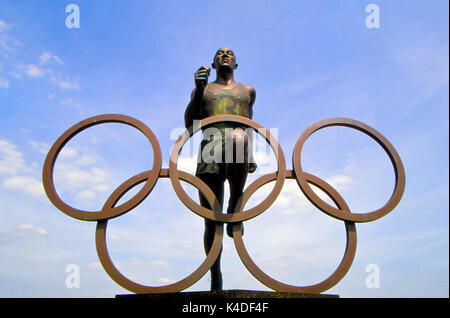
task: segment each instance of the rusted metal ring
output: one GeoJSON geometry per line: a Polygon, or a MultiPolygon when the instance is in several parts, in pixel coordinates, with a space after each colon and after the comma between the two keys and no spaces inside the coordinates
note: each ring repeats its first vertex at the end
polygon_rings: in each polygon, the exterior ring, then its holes
{"type": "Polygon", "coordinates": [[[296,143],[293,153],[293,166],[297,181],[301,189],[310,202],[323,212],[337,219],[358,222],[369,222],[380,218],[392,211],[399,202],[403,194],[405,186],[405,174],[403,164],[396,150],[386,138],[373,128],[361,122],[355,120],[344,118],[331,118],[318,121],[309,126],[300,136],[296,143]],[[359,130],[372,138],[383,148],[388,155],[392,163],[395,174],[395,185],[393,193],[387,203],[381,209],[366,213],[350,213],[342,208],[336,208],[323,201],[312,189],[309,185],[305,174],[302,169],[301,162],[301,154],[303,146],[306,140],[315,132],[326,127],[332,126],[343,126],[359,130]]]}
{"type": "MultiPolygon", "coordinates": [[[[223,228],[223,224],[217,223],[215,229],[215,233],[213,243],[205,259],[199,267],[190,275],[179,281],[168,285],[155,287],[138,284],[124,276],[114,265],[108,252],[106,241],[106,232],[108,220],[99,220],[97,224],[95,240],[96,240],[96,247],[98,256],[103,267],[110,277],[118,284],[124,288],[134,293],[162,293],[177,292],[185,289],[191,286],[204,276],[214,263],[218,256],[222,248],[223,228]]],[[[111,195],[105,203],[104,208],[111,209],[118,200],[128,191],[135,186],[147,180],[151,170],[137,175],[129,179],[119,186],[111,195]]],[[[217,200],[214,194],[204,182],[196,177],[184,172],[180,171],[179,176],[180,179],[187,182],[200,190],[207,199],[210,205],[217,208],[217,200]]],[[[165,178],[169,178],[169,171],[162,168],[158,177],[165,178]]]]}
{"type": "Polygon", "coordinates": [[[87,221],[93,221],[112,218],[123,214],[129,211],[135,207],[145,199],[151,191],[158,180],[158,176],[161,168],[162,158],[160,147],[157,139],[149,127],[138,120],[128,116],[115,114],[107,114],[92,117],[78,123],[67,130],[58,138],[49,151],[45,160],[43,168],[43,183],[45,192],[52,203],[60,210],[64,213],[74,218],[87,221]],[[146,182],[140,191],[134,196],[126,202],[116,207],[110,206],[108,207],[104,206],[102,210],[96,212],[80,210],[72,207],[62,201],[56,191],[53,179],[53,172],[55,163],[58,155],[67,142],[76,135],[87,128],[104,123],[119,123],[128,125],[137,129],[143,133],[152,145],[154,158],[152,170],[148,171],[146,182]]]}
{"type": "Polygon", "coordinates": [[[177,141],[172,149],[169,165],[169,174],[174,190],[181,201],[192,211],[202,217],[213,221],[230,223],[237,222],[241,222],[253,218],[268,209],[277,198],[283,186],[285,178],[285,172],[286,166],[284,154],[281,147],[272,135],[264,127],[248,118],[234,115],[221,115],[209,117],[201,121],[199,126],[195,127],[191,127],[182,134],[177,141]],[[246,211],[238,209],[233,213],[228,214],[224,214],[218,211],[214,211],[200,205],[190,198],[181,186],[179,179],[179,171],[177,167],[178,158],[183,146],[191,136],[201,129],[217,122],[235,122],[253,128],[259,134],[267,140],[274,151],[277,161],[278,167],[275,184],[267,198],[254,207],[246,211]]]}
{"type": "Polygon", "coordinates": [[[375,220],[389,213],[398,203],[403,195],[405,184],[405,175],[403,165],[397,152],[387,139],[374,129],[360,122],[344,118],[333,118],[319,121],[308,127],[300,136],[293,151],[293,170],[286,171],[286,165],[283,152],[279,144],[264,127],[249,119],[241,116],[225,115],[210,117],[201,121],[198,127],[190,127],[177,141],[172,149],[169,165],[169,169],[161,169],[161,152],[158,141],[149,128],[140,121],[124,115],[101,115],[89,118],[73,126],[61,135],[51,148],[44,163],[43,174],[44,189],[51,202],[65,214],[81,220],[98,221],[96,231],[96,248],[101,264],[112,279],[121,286],[135,293],[154,293],[177,292],[192,286],[213,266],[221,252],[223,233],[223,223],[233,223],[233,239],[240,258],[251,274],[264,284],[277,291],[311,293],[320,293],[336,285],[347,273],[353,261],[356,250],[356,231],[355,222],[367,222],[375,220]],[[149,194],[160,177],[169,178],[177,196],[190,210],[202,217],[216,222],[213,244],[204,261],[194,272],[176,283],[158,287],[146,286],[133,282],[117,270],[109,255],[106,242],[106,232],[108,219],[124,214],[140,204],[149,194]],[[312,204],[327,214],[344,222],[346,230],[346,247],[344,255],[336,270],[328,278],[317,284],[309,286],[295,286],[282,283],[265,274],[254,262],[249,255],[243,242],[241,222],[253,218],[268,209],[274,202],[280,193],[286,179],[296,179],[301,190],[312,204]],[[138,129],[147,137],[153,148],[154,157],[152,169],[134,176],[123,183],[113,191],[99,212],[82,211],[71,207],[61,200],[56,192],[53,180],[53,170],[57,156],[68,141],[80,132],[92,126],[110,122],[126,124],[138,129]],[[370,136],[386,151],[393,165],[395,173],[395,187],[391,198],[381,209],[368,213],[352,213],[344,200],[336,190],[323,180],[313,175],[303,172],[301,166],[301,152],[306,139],[316,131],[329,126],[343,126],[356,129],[370,136]],[[217,122],[235,122],[251,128],[266,139],[274,151],[277,159],[278,171],[260,177],[248,186],[243,193],[233,214],[222,214],[220,204],[211,189],[199,178],[177,169],[178,156],[183,146],[194,133],[217,122]],[[264,185],[274,181],[275,185],[266,199],[253,208],[244,211],[245,205],[254,192],[264,185]],[[200,206],[188,196],[182,187],[180,180],[187,182],[197,188],[207,199],[211,209],[200,206]],[[115,206],[130,189],[144,182],[145,184],[137,194],[121,205],[115,206]],[[337,207],[330,206],[316,195],[309,184],[315,185],[330,197],[337,207]]]}
{"type": "MultiPolygon", "coordinates": [[[[345,221],[346,237],[346,247],[344,255],[336,270],[327,278],[318,284],[307,286],[295,286],[282,283],[274,279],[262,271],[255,263],[249,255],[245,247],[242,236],[241,224],[233,224],[233,237],[236,249],[241,260],[252,275],[262,283],[272,289],[281,292],[318,293],[325,291],[336,285],[346,274],[350,268],[356,252],[357,243],[357,239],[355,223],[350,221],[345,221]]],[[[311,174],[305,173],[304,178],[310,183],[314,184],[328,195],[338,207],[347,213],[350,211],[345,201],[336,190],[323,180],[311,174]]],[[[271,173],[263,176],[256,180],[253,187],[247,189],[242,198],[243,206],[255,191],[264,185],[276,179],[275,174],[271,173]]],[[[294,179],[296,178],[292,170],[286,172],[286,179],[294,179]]]]}

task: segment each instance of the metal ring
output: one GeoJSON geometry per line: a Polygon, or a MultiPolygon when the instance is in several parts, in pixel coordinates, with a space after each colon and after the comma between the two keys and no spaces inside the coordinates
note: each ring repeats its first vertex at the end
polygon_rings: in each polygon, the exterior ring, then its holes
{"type": "Polygon", "coordinates": [[[245,117],[233,115],[220,115],[207,118],[201,121],[198,127],[191,127],[183,134],[179,137],[172,150],[169,165],[169,174],[174,190],[179,198],[190,210],[204,218],[214,221],[227,223],[240,222],[253,218],[268,209],[276,199],[280,192],[283,186],[285,178],[285,172],[286,166],[284,154],[279,144],[265,128],[259,124],[245,117]],[[234,213],[224,214],[218,211],[214,211],[200,205],[189,197],[182,187],[179,181],[179,171],[177,167],[178,156],[183,146],[191,136],[202,128],[218,122],[235,122],[253,128],[263,137],[267,140],[275,153],[277,159],[278,169],[276,176],[276,181],[273,189],[266,199],[254,207],[246,211],[238,209],[234,213]]]}
{"type": "Polygon", "coordinates": [[[355,120],[344,118],[329,118],[314,123],[307,128],[300,136],[294,148],[293,155],[293,166],[298,184],[303,192],[310,202],[323,212],[337,219],[358,222],[369,222],[380,218],[392,211],[399,202],[403,194],[405,186],[405,174],[402,162],[396,150],[386,138],[373,128],[365,124],[355,120]],[[343,126],[352,128],[361,131],[376,141],[385,151],[388,155],[392,163],[395,174],[395,187],[393,193],[387,203],[381,209],[366,213],[350,213],[341,208],[336,208],[323,201],[312,189],[308,184],[305,174],[302,169],[301,164],[301,154],[303,146],[306,140],[315,132],[326,127],[332,126],[343,126]]]}
{"type": "Polygon", "coordinates": [[[64,213],[74,218],[87,221],[94,221],[116,217],[125,213],[131,210],[145,199],[152,190],[158,179],[159,172],[161,168],[162,159],[160,147],[157,139],[149,127],[138,120],[128,116],[113,114],[106,114],[92,117],[82,121],[68,129],[58,138],[49,151],[45,160],[43,168],[43,184],[45,192],[52,203],[60,210],[64,213]],[[105,207],[100,211],[95,212],[80,210],[72,207],[62,201],[55,189],[53,178],[53,172],[55,163],[58,155],[67,142],[76,135],[87,128],[104,123],[119,123],[128,125],[134,127],[144,134],[152,145],[154,156],[152,169],[148,173],[146,183],[138,193],[126,202],[116,207],[105,207]]]}
{"type": "Polygon", "coordinates": [[[340,281],[348,271],[353,261],[356,250],[356,231],[355,222],[367,222],[375,220],[389,213],[398,203],[403,195],[405,184],[405,175],[403,165],[397,152],[387,139],[374,129],[360,122],[344,118],[333,118],[319,121],[308,127],[300,136],[293,151],[293,170],[286,171],[285,157],[280,146],[267,130],[255,122],[245,117],[230,115],[224,115],[209,117],[201,121],[198,127],[190,127],[178,140],[172,149],[169,165],[169,169],[161,169],[161,152],[157,139],[148,127],[136,119],[123,115],[102,115],[89,118],[73,126],[61,135],[51,148],[44,163],[43,174],[44,189],[51,202],[65,214],[81,220],[98,221],[96,231],[96,248],[101,264],[112,279],[121,286],[135,293],[152,293],[177,292],[189,287],[199,280],[213,265],[222,250],[223,223],[233,223],[233,239],[240,258],[251,274],[264,284],[277,291],[311,293],[320,293],[332,287],[340,281]],[[204,261],[194,272],[178,282],[164,286],[156,287],[141,285],[130,280],[117,270],[109,255],[106,242],[106,232],[108,219],[124,214],[140,204],[149,194],[159,178],[169,178],[177,196],[190,210],[202,217],[216,222],[213,244],[204,261]],[[330,216],[344,221],[346,230],[346,247],[344,255],[337,269],[325,280],[317,284],[309,286],[295,286],[282,283],[265,274],[250,257],[243,242],[241,222],[248,220],[262,213],[272,205],[280,193],[286,179],[296,179],[301,190],[312,204],[330,216]],[[53,170],[57,156],[66,143],[78,133],[92,126],[112,122],[126,124],[139,129],[147,138],[153,147],[154,157],[152,169],[134,176],[123,183],[113,191],[99,212],[90,212],[75,209],[63,202],[56,192],[53,181],[53,170]],[[359,130],[373,138],[387,153],[393,165],[396,179],[394,191],[390,199],[381,209],[368,213],[352,213],[344,200],[336,190],[323,180],[313,175],[303,172],[301,166],[301,152],[306,139],[316,131],[329,126],[345,126],[359,130]],[[269,142],[277,159],[278,171],[258,178],[245,189],[238,202],[235,213],[222,215],[220,204],[211,189],[199,178],[177,169],[178,156],[183,146],[194,133],[205,127],[218,122],[235,122],[254,129],[269,142]],[[262,186],[274,180],[275,185],[266,199],[251,209],[243,211],[245,205],[253,193],[262,186]],[[211,209],[199,205],[188,196],[181,185],[180,180],[187,182],[197,188],[207,199],[211,209]],[[120,206],[115,205],[133,186],[146,182],[138,193],[120,206]],[[317,186],[329,196],[338,208],[332,207],[317,196],[309,184],[317,186]]]}
{"type": "MultiPolygon", "coordinates": [[[[345,276],[352,264],[356,251],[357,239],[355,223],[350,221],[345,221],[346,237],[346,247],[344,255],[336,270],[328,278],[317,284],[309,286],[295,286],[282,283],[272,278],[261,270],[250,257],[245,247],[242,236],[241,224],[233,224],[233,237],[236,249],[241,260],[252,275],[262,283],[268,287],[280,292],[316,293],[320,293],[331,288],[335,285],[345,276]]],[[[308,182],[317,186],[329,196],[337,206],[345,211],[350,211],[346,203],[336,190],[323,180],[313,175],[305,173],[305,177],[308,182]]],[[[275,179],[274,173],[263,176],[256,180],[253,187],[248,189],[243,196],[243,206],[253,193],[259,188],[275,179]]],[[[286,179],[294,179],[296,178],[292,170],[286,173],[286,179]]]]}
{"type": "MultiPolygon", "coordinates": [[[[215,233],[213,243],[206,258],[200,266],[191,274],[178,282],[163,286],[157,287],[142,285],[135,282],[124,276],[114,265],[109,255],[106,242],[106,232],[108,220],[99,220],[97,224],[95,240],[96,240],[96,248],[101,264],[110,277],[118,284],[129,291],[136,293],[160,293],[177,292],[188,288],[202,278],[215,262],[222,248],[223,224],[217,223],[215,229],[215,233]]],[[[111,195],[106,202],[104,208],[111,209],[118,200],[128,191],[135,186],[147,180],[151,170],[137,175],[129,179],[119,186],[111,195]]],[[[214,194],[204,182],[196,177],[181,171],[179,177],[183,180],[196,187],[201,191],[207,199],[210,205],[218,209],[217,200],[214,194]]],[[[159,177],[166,178],[170,177],[168,169],[161,169],[159,177]]]]}

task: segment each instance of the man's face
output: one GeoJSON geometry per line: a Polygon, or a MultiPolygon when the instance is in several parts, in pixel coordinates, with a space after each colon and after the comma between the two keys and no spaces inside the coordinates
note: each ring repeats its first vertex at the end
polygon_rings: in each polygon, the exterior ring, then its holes
{"type": "Polygon", "coordinates": [[[213,67],[216,69],[220,69],[222,67],[228,67],[233,69],[237,69],[236,58],[234,54],[234,53],[230,48],[226,47],[222,47],[217,51],[215,56],[214,59],[214,63],[213,67]]]}

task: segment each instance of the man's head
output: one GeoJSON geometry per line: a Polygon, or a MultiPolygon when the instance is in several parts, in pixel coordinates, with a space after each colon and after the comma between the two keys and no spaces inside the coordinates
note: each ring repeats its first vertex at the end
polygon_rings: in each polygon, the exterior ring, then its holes
{"type": "Polygon", "coordinates": [[[216,71],[220,70],[222,68],[228,68],[233,70],[237,69],[238,65],[236,62],[236,58],[233,51],[230,48],[226,47],[222,47],[217,50],[213,60],[212,67],[214,69],[216,69],[216,71]]]}

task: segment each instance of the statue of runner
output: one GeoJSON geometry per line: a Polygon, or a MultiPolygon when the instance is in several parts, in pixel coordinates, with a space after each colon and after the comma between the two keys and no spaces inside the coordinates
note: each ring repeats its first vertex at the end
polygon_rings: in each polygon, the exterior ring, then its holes
{"type": "MultiPolygon", "coordinates": [[[[248,173],[256,171],[256,165],[253,160],[250,147],[252,135],[246,133],[246,128],[232,122],[221,122],[212,126],[214,133],[205,135],[200,147],[199,160],[195,174],[208,185],[214,193],[222,206],[224,198],[224,184],[228,179],[230,191],[227,213],[234,213],[239,198],[242,194],[248,173]],[[232,145],[231,155],[225,145],[232,145]]],[[[210,72],[209,68],[202,66],[194,73],[195,87],[191,95],[191,99],[185,112],[185,127],[191,127],[194,121],[217,115],[233,115],[242,116],[252,119],[253,109],[256,93],[253,87],[234,81],[234,72],[238,66],[234,52],[229,47],[221,47],[216,53],[211,67],[216,70],[216,78],[214,82],[208,83],[210,72]]],[[[222,290],[222,276],[220,268],[220,254],[215,263],[211,268],[211,290],[222,290]]],[[[215,221],[205,220],[204,247],[207,254],[210,249],[213,241],[215,230],[215,221]]],[[[201,205],[210,208],[206,199],[200,192],[199,196],[201,205]]],[[[227,234],[232,237],[232,225],[227,223],[227,234]]]]}

